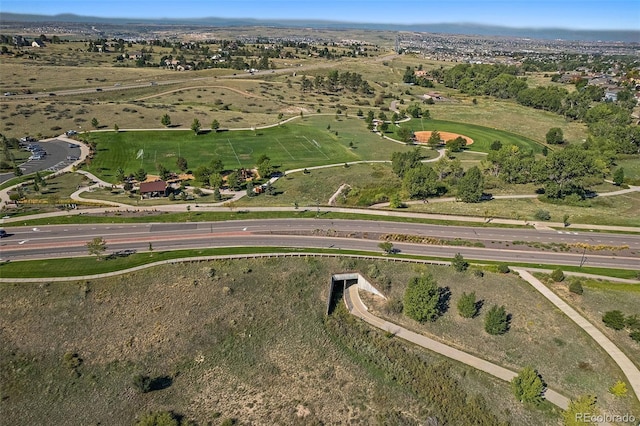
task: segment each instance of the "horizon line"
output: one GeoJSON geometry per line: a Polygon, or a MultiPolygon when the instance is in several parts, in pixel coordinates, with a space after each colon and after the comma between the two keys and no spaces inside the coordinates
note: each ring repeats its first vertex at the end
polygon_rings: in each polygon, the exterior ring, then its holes
{"type": "Polygon", "coordinates": [[[6,14],[19,15],[26,17],[48,17],[53,18],[66,16],[69,17],[88,18],[120,20],[163,21],[189,21],[193,22],[204,21],[210,19],[218,19],[242,21],[250,21],[274,23],[300,23],[304,22],[317,23],[331,23],[347,25],[351,24],[358,25],[380,25],[405,27],[435,25],[465,25],[478,27],[495,28],[501,28],[517,30],[530,30],[534,31],[547,30],[554,30],[588,32],[636,32],[640,33],[640,29],[634,28],[581,28],[552,26],[546,27],[542,26],[538,27],[532,26],[511,26],[469,21],[414,22],[410,23],[340,20],[305,18],[266,18],[216,16],[196,17],[180,17],[176,18],[168,17],[146,17],[81,15],[70,12],[66,12],[54,14],[42,14],[24,13],[8,11],[0,11],[0,17],[6,14]]]}

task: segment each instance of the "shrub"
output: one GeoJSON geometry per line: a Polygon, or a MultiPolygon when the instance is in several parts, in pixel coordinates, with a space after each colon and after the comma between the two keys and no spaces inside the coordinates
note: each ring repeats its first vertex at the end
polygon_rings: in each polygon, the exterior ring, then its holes
{"type": "Polygon", "coordinates": [[[550,212],[542,209],[540,209],[535,212],[534,217],[536,220],[549,221],[551,218],[550,212]]]}
{"type": "Polygon", "coordinates": [[[75,369],[79,367],[81,365],[82,361],[82,360],[77,353],[70,352],[66,352],[63,357],[63,361],[66,367],[71,369],[75,369]]]}
{"type": "Polygon", "coordinates": [[[583,288],[582,283],[579,281],[572,281],[569,286],[569,291],[575,294],[582,295],[584,291],[583,288]]]}
{"type": "Polygon", "coordinates": [[[388,300],[385,307],[388,313],[399,314],[403,312],[403,303],[401,299],[397,298],[393,298],[388,300]]]}
{"type": "Polygon", "coordinates": [[[553,271],[550,276],[554,281],[555,282],[561,282],[563,281],[565,277],[563,271],[559,268],[553,271]]]}
{"type": "Polygon", "coordinates": [[[626,318],[625,323],[626,327],[627,327],[632,330],[640,330],[640,319],[637,314],[635,315],[631,315],[626,318]]]}
{"type": "Polygon", "coordinates": [[[609,392],[618,397],[623,397],[627,395],[628,391],[627,387],[625,382],[618,380],[613,386],[609,388],[609,392]]]}
{"type": "Polygon", "coordinates": [[[603,316],[602,319],[606,326],[615,330],[620,330],[624,329],[625,325],[625,319],[624,315],[620,310],[616,310],[606,312],[603,316]]]}
{"type": "Polygon", "coordinates": [[[576,399],[571,401],[567,410],[562,415],[565,426],[573,426],[584,425],[583,418],[588,415],[596,415],[600,414],[600,410],[596,406],[596,396],[592,395],[583,395],[576,399]]]}
{"type": "Polygon", "coordinates": [[[139,391],[143,393],[148,393],[151,389],[151,385],[152,381],[150,377],[146,375],[140,374],[138,374],[133,377],[133,384],[135,388],[139,391]]]}
{"type": "Polygon", "coordinates": [[[504,264],[500,264],[497,266],[497,270],[499,273],[503,273],[505,274],[510,272],[508,265],[504,264]]]}
{"type": "Polygon", "coordinates": [[[492,335],[500,335],[504,334],[508,331],[509,325],[509,318],[505,310],[505,306],[500,306],[494,305],[487,313],[485,320],[485,331],[492,335]]]}
{"type": "Polygon", "coordinates": [[[636,330],[636,331],[631,332],[629,336],[631,337],[631,339],[638,343],[640,343],[640,330],[636,330]]]}
{"type": "Polygon", "coordinates": [[[475,277],[482,278],[484,276],[484,272],[482,270],[478,269],[473,269],[473,272],[472,272],[475,277]]]}

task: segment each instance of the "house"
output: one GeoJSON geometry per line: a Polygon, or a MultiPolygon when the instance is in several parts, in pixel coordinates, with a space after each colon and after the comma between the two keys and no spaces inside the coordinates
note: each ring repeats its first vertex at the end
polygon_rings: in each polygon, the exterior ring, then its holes
{"type": "Polygon", "coordinates": [[[166,182],[162,180],[151,182],[145,182],[141,183],[139,191],[142,198],[146,198],[163,197],[167,196],[168,187],[166,182]]]}
{"type": "Polygon", "coordinates": [[[608,102],[616,102],[617,100],[618,93],[615,91],[606,91],[604,96],[603,101],[608,102]]]}

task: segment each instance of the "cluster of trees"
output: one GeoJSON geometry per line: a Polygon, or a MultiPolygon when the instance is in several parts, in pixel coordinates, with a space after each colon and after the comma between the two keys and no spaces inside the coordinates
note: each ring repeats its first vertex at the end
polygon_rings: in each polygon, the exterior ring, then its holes
{"type": "Polygon", "coordinates": [[[19,143],[18,139],[14,138],[8,138],[1,134],[0,135],[0,141],[2,152],[0,159],[0,170],[5,171],[12,170],[20,172],[20,174],[16,173],[16,176],[20,176],[21,172],[16,162],[15,157],[11,151],[14,150],[19,149],[19,143]]]}
{"type": "MultiPolygon", "coordinates": [[[[403,83],[414,84],[423,87],[431,88],[434,87],[433,81],[429,79],[424,76],[417,76],[413,68],[407,65],[405,72],[403,76],[403,83]]],[[[422,66],[418,66],[418,70],[422,70],[422,66]]]]}
{"type": "Polygon", "coordinates": [[[475,166],[464,172],[459,160],[444,157],[436,162],[431,166],[421,162],[422,157],[420,148],[416,148],[411,151],[393,153],[391,158],[393,171],[402,181],[402,190],[407,197],[417,199],[425,199],[429,197],[446,193],[451,186],[457,190],[457,196],[462,202],[473,203],[480,202],[483,196],[484,178],[479,168],[475,166]]]}
{"type": "Polygon", "coordinates": [[[450,69],[442,71],[442,81],[446,87],[454,88],[471,95],[489,95],[504,98],[515,98],[519,91],[527,87],[526,81],[518,78],[521,73],[517,67],[504,65],[473,64],[458,64],[450,69]]]}
{"type": "Polygon", "coordinates": [[[554,112],[572,120],[580,120],[588,123],[589,135],[586,145],[602,153],[617,154],[640,154],[640,128],[631,124],[632,120],[631,113],[636,104],[631,87],[623,87],[619,93],[615,102],[603,102],[604,88],[589,85],[583,80],[577,82],[575,92],[558,86],[542,86],[530,88],[524,78],[518,77],[524,70],[513,66],[497,65],[484,65],[459,64],[448,70],[440,70],[445,85],[472,95],[488,95],[506,99],[514,99],[522,105],[554,112]]]}
{"type": "Polygon", "coordinates": [[[413,103],[406,108],[406,113],[410,115],[411,117],[416,118],[417,118],[431,119],[430,110],[425,108],[424,109],[417,103],[413,103]]]}
{"type": "Polygon", "coordinates": [[[515,184],[534,183],[543,185],[546,197],[559,199],[574,194],[582,198],[587,194],[588,187],[602,182],[604,177],[609,171],[609,164],[597,153],[582,146],[570,145],[564,149],[551,152],[544,160],[537,159],[531,151],[525,150],[513,145],[506,145],[497,150],[490,151],[486,159],[481,164],[483,171],[488,174],[499,178],[506,183],[515,184]]]}
{"type": "Polygon", "coordinates": [[[342,73],[336,70],[331,70],[326,76],[318,75],[312,80],[303,75],[301,82],[301,91],[306,92],[313,90],[323,93],[334,93],[346,90],[367,95],[372,94],[374,91],[367,81],[363,78],[361,74],[347,71],[342,73]]]}
{"type": "Polygon", "coordinates": [[[608,327],[618,331],[626,329],[633,340],[640,343],[640,319],[637,314],[626,316],[619,310],[613,310],[605,313],[602,318],[603,323],[608,327]]]}

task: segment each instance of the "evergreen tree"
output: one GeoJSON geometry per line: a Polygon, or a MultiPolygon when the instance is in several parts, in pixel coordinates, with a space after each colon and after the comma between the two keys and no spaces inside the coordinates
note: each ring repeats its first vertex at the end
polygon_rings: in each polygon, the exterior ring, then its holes
{"type": "Polygon", "coordinates": [[[613,174],[613,180],[614,184],[620,186],[624,181],[624,177],[625,177],[624,173],[624,169],[622,167],[618,167],[613,174]]]}
{"type": "Polygon", "coordinates": [[[504,306],[500,306],[494,305],[487,313],[485,320],[485,331],[492,335],[501,335],[506,333],[509,327],[509,319],[504,306]]]}
{"type": "Polygon", "coordinates": [[[458,311],[460,316],[464,318],[472,318],[477,315],[478,310],[475,292],[469,293],[471,294],[463,293],[458,301],[457,306],[458,311]]]}
{"type": "Polygon", "coordinates": [[[405,314],[409,317],[420,322],[435,321],[440,314],[439,303],[440,305],[440,291],[434,278],[430,275],[413,277],[409,282],[404,295],[403,305],[405,314]]]}
{"type": "Polygon", "coordinates": [[[457,253],[454,257],[451,263],[451,264],[457,272],[462,272],[466,271],[469,265],[460,253],[457,253]]]}

